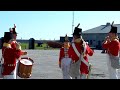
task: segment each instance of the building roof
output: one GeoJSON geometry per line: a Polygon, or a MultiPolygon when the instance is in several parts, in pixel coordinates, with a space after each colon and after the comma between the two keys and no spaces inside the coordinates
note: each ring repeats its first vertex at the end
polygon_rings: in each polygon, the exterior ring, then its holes
{"type": "MultiPolygon", "coordinates": [[[[88,30],[83,31],[83,35],[85,33],[108,33],[109,32],[111,28],[111,24],[110,23],[106,23],[106,25],[102,25],[88,30]]],[[[120,24],[115,24],[113,25],[117,27],[117,33],[120,33],[120,24]]]]}

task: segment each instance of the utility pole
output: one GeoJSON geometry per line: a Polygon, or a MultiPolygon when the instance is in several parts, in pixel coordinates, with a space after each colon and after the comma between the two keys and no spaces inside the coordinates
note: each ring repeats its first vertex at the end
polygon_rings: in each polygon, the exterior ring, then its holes
{"type": "Polygon", "coordinates": [[[72,32],[73,34],[74,24],[74,12],[73,10],[73,15],[72,26],[72,32]]]}

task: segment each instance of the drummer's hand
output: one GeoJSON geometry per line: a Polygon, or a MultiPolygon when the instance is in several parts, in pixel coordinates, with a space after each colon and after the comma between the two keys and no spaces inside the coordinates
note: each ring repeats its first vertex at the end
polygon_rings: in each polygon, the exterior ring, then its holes
{"type": "Polygon", "coordinates": [[[27,55],[27,54],[26,50],[24,53],[23,51],[23,55],[27,55]]]}
{"type": "Polygon", "coordinates": [[[27,52],[26,51],[22,51],[21,55],[27,55],[27,52]]]}

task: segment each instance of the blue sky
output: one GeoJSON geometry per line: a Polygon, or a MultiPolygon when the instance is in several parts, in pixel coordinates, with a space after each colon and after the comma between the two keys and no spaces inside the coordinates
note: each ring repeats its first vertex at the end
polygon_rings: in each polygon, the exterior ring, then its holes
{"type": "MultiPolygon", "coordinates": [[[[59,36],[65,36],[65,34],[68,34],[68,36],[72,36],[72,27],[73,15],[73,11],[0,11],[0,37],[3,37],[5,32],[9,31],[9,29],[11,26],[12,28],[15,23],[16,25],[16,31],[18,32],[18,36],[17,39],[28,39],[33,38],[39,40],[57,40],[61,37],[59,36]]],[[[108,22],[110,22],[110,24],[113,20],[115,24],[120,24],[120,11],[74,11],[74,26],[75,26],[79,23],[80,23],[80,27],[84,30],[83,31],[102,25],[104,25],[108,22]]]]}

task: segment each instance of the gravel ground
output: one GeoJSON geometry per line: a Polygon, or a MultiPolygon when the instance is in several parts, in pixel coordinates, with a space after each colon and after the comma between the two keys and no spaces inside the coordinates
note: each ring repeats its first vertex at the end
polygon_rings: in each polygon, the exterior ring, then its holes
{"type": "MultiPolygon", "coordinates": [[[[62,79],[62,74],[61,70],[58,66],[59,50],[26,50],[28,53],[28,55],[26,55],[34,60],[34,63],[32,67],[32,74],[30,78],[27,79],[62,79]]],[[[106,54],[101,54],[101,50],[95,50],[95,52],[93,56],[91,57],[87,57],[89,58],[89,62],[92,63],[92,68],[91,72],[90,79],[108,79],[107,63],[107,59],[106,54]]],[[[0,51],[0,56],[1,54],[1,49],[0,51]]],[[[20,78],[18,77],[18,79],[22,79],[20,78]]],[[[23,55],[22,57],[24,57],[23,55]]]]}

